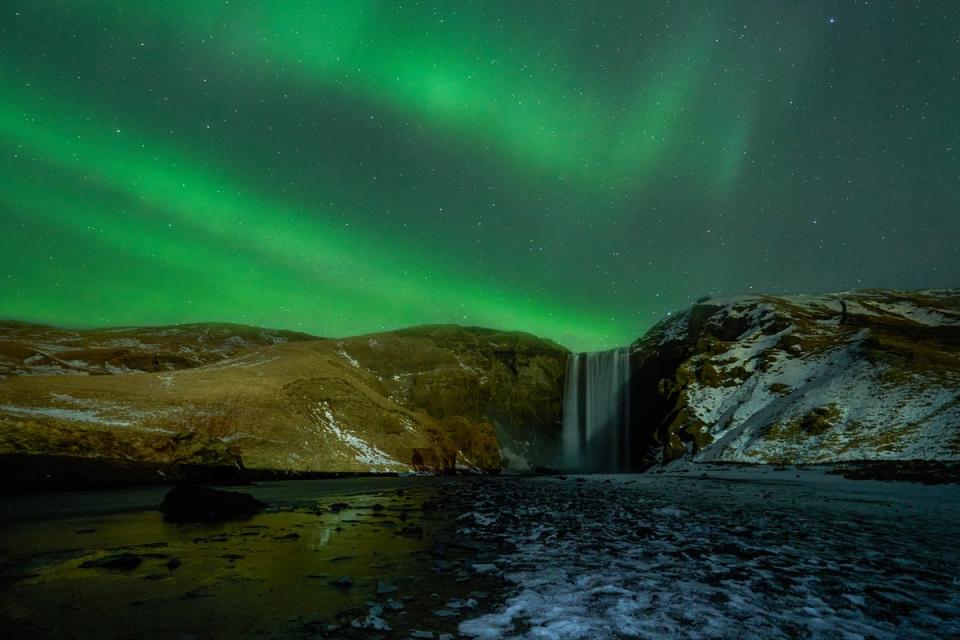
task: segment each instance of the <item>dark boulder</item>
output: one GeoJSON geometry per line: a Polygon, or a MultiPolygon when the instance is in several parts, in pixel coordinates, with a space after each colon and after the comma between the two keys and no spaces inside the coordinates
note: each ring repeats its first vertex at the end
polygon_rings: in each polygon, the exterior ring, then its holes
{"type": "Polygon", "coordinates": [[[267,505],[247,494],[218,490],[200,486],[181,485],[168,492],[160,506],[165,521],[180,522],[249,517],[263,510],[267,505]]]}
{"type": "Polygon", "coordinates": [[[136,568],[143,562],[140,556],[130,553],[121,553],[107,556],[96,560],[87,561],[81,564],[81,568],[95,568],[128,571],[136,568]]]}

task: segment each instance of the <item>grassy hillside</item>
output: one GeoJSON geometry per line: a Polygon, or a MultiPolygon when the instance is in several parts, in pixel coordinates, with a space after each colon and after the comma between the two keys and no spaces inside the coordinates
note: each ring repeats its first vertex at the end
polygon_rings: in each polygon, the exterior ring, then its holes
{"type": "Polygon", "coordinates": [[[458,466],[495,472],[502,466],[501,438],[511,439],[505,450],[520,458],[536,454],[534,444],[558,424],[565,350],[529,335],[447,326],[433,326],[338,340],[231,325],[198,325],[140,329],[68,331],[8,322],[2,328],[3,378],[0,382],[0,454],[57,455],[186,464],[242,464],[249,468],[319,471],[395,472],[419,469],[451,471],[458,466]]]}

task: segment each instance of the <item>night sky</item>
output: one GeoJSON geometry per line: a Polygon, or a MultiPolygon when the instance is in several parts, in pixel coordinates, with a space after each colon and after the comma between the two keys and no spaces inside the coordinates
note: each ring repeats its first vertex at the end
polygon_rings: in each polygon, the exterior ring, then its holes
{"type": "Polygon", "coordinates": [[[226,320],[338,336],[444,321],[528,331],[581,351],[627,344],[668,313],[709,294],[812,292],[865,287],[923,288],[960,285],[960,2],[627,1],[333,2],[3,0],[0,17],[0,316],[70,326],[134,325],[226,320]]]}

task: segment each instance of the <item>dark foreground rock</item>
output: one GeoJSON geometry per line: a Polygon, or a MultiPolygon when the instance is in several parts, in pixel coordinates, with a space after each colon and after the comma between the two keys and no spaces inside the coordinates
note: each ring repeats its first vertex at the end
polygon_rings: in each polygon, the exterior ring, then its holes
{"type": "Polygon", "coordinates": [[[829,472],[849,479],[860,480],[871,480],[916,482],[929,485],[954,483],[960,485],[960,462],[912,460],[900,461],[867,461],[848,463],[837,467],[829,472]]]}
{"type": "Polygon", "coordinates": [[[119,553],[121,554],[110,555],[100,559],[83,562],[80,568],[92,568],[122,570],[132,570],[138,567],[142,562],[142,558],[136,554],[128,553],[119,553]]]}
{"type": "Polygon", "coordinates": [[[191,485],[183,485],[174,488],[166,495],[160,506],[165,520],[173,522],[199,521],[213,519],[225,519],[251,516],[263,510],[267,505],[250,495],[237,492],[232,492],[191,485]]]}

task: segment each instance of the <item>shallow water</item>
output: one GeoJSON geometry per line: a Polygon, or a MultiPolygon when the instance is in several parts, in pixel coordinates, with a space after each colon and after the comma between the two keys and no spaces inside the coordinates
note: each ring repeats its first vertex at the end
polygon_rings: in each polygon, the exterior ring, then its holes
{"type": "Polygon", "coordinates": [[[441,637],[591,639],[614,638],[778,638],[841,639],[947,638],[960,636],[960,487],[851,481],[814,471],[735,470],[709,467],[685,473],[547,478],[425,478],[267,483],[245,489],[273,506],[271,510],[248,520],[182,525],[166,523],[149,506],[160,502],[164,488],[2,498],[0,522],[0,625],[4,638],[408,638],[414,630],[441,637]],[[141,563],[124,569],[81,566],[122,553],[135,554],[141,563]],[[376,594],[378,581],[398,587],[395,593],[376,594]],[[342,575],[351,580],[349,589],[330,584],[342,575]]]}
{"type": "MultiPolygon", "coordinates": [[[[277,508],[246,520],[178,525],[164,522],[159,512],[138,510],[87,517],[43,519],[35,508],[28,523],[5,522],[2,531],[2,586],[4,594],[0,615],[5,637],[96,637],[123,638],[311,636],[333,625],[346,627],[346,635],[367,633],[350,625],[357,619],[360,627],[380,624],[367,619],[369,601],[387,608],[376,616],[398,631],[412,628],[454,631],[459,616],[435,617],[451,599],[470,600],[472,593],[490,587],[488,578],[470,575],[458,558],[475,551],[456,547],[446,533],[455,516],[440,501],[452,487],[467,481],[454,480],[444,483],[410,481],[407,488],[387,489],[374,480],[363,484],[374,493],[327,495],[331,486],[302,483],[251,488],[260,497],[272,497],[277,508]],[[142,562],[131,569],[82,566],[123,553],[135,554],[142,562]],[[377,595],[377,582],[397,587],[396,593],[377,595]],[[348,587],[330,584],[344,575],[353,583],[348,587]]],[[[99,504],[110,491],[87,496],[99,504]]]]}

